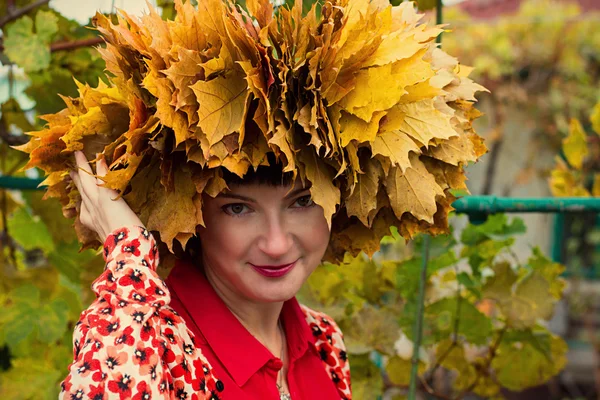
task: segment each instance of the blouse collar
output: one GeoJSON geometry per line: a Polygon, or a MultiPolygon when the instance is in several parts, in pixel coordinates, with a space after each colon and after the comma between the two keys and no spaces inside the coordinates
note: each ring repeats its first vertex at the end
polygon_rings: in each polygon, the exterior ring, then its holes
{"type": "MultiPolygon", "coordinates": [[[[236,383],[241,387],[259,370],[276,357],[246,329],[229,309],[210,284],[201,269],[186,261],[177,260],[167,280],[168,285],[175,293],[217,357],[236,383]]],[[[300,357],[310,348],[315,348],[315,339],[296,298],[294,297],[284,303],[281,314],[281,318],[288,342],[288,348],[291,362],[300,357]]]]}

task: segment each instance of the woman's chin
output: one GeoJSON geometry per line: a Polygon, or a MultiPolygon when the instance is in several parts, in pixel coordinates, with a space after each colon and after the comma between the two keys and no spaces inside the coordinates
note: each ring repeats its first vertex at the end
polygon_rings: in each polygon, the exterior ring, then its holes
{"type": "Polygon", "coordinates": [[[303,276],[294,276],[294,273],[280,278],[269,278],[262,276],[258,276],[257,279],[253,279],[254,284],[249,288],[255,301],[264,302],[281,302],[286,301],[294,297],[300,289],[304,281],[303,276]]]}

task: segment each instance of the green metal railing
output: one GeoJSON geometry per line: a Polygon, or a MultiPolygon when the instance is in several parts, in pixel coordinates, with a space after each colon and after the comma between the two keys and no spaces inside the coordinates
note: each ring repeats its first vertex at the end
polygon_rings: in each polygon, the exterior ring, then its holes
{"type": "MultiPolygon", "coordinates": [[[[490,196],[477,196],[465,196],[455,201],[453,205],[457,213],[461,213],[468,214],[471,220],[475,222],[479,220],[484,221],[488,215],[499,213],[562,213],[585,212],[600,212],[600,198],[522,198],[490,196]]],[[[6,176],[0,176],[0,188],[18,190],[44,190],[45,186],[39,186],[43,179],[6,176]]]]}

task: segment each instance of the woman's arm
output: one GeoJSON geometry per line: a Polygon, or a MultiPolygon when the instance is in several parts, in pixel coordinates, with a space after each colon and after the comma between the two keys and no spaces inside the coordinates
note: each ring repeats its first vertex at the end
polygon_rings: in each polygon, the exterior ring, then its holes
{"type": "MultiPolygon", "coordinates": [[[[84,399],[131,399],[135,400],[188,397],[200,400],[211,398],[216,390],[216,382],[210,365],[194,344],[192,335],[181,318],[169,307],[170,295],[165,283],[156,273],[159,257],[154,237],[143,227],[141,222],[121,197],[115,202],[116,192],[100,186],[102,181],[94,176],[83,154],[77,151],[76,158],[79,169],[70,173],[81,196],[80,215],[81,222],[104,239],[103,256],[106,262],[105,271],[91,284],[97,299],[81,315],[74,332],[74,359],[66,379],[62,382],[60,398],[65,400],[84,399]]],[[[102,160],[97,163],[97,173],[101,178],[107,171],[106,163],[102,160]]]]}
{"type": "Polygon", "coordinates": [[[61,399],[113,398],[156,399],[170,397],[169,385],[172,381],[171,373],[162,359],[164,352],[171,351],[171,344],[161,336],[161,308],[170,302],[169,293],[163,281],[155,272],[159,261],[155,240],[145,228],[138,226],[130,226],[117,229],[108,236],[104,245],[105,271],[93,282],[92,287],[97,297],[90,307],[82,313],[74,332],[74,360],[69,369],[69,374],[62,384],[61,399]]]}

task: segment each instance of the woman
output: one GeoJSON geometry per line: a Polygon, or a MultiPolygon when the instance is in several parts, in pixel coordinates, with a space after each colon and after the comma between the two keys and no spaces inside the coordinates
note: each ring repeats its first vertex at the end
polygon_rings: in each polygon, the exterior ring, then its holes
{"type": "MultiPolygon", "coordinates": [[[[81,316],[74,333],[74,358],[69,374],[62,384],[61,399],[150,399],[165,398],[188,399],[283,399],[306,400],[351,399],[349,367],[341,332],[331,317],[298,304],[295,295],[320,262],[328,246],[330,231],[321,207],[312,202],[308,186],[304,187],[276,166],[262,167],[240,179],[232,175],[225,175],[230,190],[213,198],[203,194],[204,226],[197,231],[201,244],[201,265],[182,260],[176,264],[165,284],[155,271],[160,259],[154,239],[123,199],[113,201],[117,192],[98,186],[102,181],[95,177],[83,153],[75,152],[79,170],[69,173],[82,197],[80,220],[104,239],[105,272],[92,284],[98,298],[81,316]]],[[[97,177],[107,173],[106,162],[97,162],[97,177]]]]}

